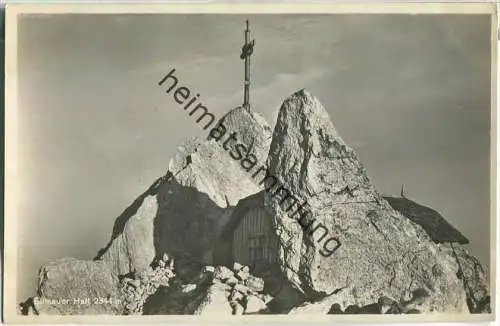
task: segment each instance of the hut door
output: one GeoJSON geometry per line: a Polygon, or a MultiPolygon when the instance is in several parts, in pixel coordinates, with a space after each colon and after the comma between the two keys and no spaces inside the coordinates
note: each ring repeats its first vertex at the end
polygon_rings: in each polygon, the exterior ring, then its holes
{"type": "Polygon", "coordinates": [[[275,260],[277,249],[277,240],[272,229],[271,218],[264,209],[257,208],[246,212],[235,231],[233,237],[232,247],[234,261],[238,262],[245,265],[249,265],[253,270],[258,269],[264,269],[275,260]]]}

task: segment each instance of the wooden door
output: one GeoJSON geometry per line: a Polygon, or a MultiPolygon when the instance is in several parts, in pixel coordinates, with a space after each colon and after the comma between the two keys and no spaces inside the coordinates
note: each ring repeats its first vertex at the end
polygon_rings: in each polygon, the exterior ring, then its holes
{"type": "Polygon", "coordinates": [[[273,231],[271,217],[263,208],[249,210],[241,220],[233,235],[233,256],[234,260],[242,264],[250,266],[253,270],[258,269],[265,268],[265,266],[274,262],[276,258],[277,250],[277,243],[276,236],[273,231]]]}

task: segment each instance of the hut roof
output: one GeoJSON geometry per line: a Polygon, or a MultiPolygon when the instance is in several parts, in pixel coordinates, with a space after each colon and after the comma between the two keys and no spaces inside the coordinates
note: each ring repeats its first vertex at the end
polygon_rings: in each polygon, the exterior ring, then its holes
{"type": "Polygon", "coordinates": [[[393,208],[412,221],[420,225],[436,243],[451,243],[468,244],[469,240],[447,221],[440,213],[433,209],[417,203],[404,197],[392,197],[386,196],[384,198],[393,208]]]}

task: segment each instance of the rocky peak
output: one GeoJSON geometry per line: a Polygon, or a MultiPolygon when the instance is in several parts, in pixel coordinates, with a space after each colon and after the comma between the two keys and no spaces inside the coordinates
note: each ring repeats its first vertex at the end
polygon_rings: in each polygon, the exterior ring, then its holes
{"type": "Polygon", "coordinates": [[[456,277],[457,265],[453,258],[441,250],[420,227],[398,213],[380,196],[370,181],[364,168],[355,152],[345,144],[335,129],[321,103],[307,91],[301,90],[285,100],[279,112],[268,159],[269,170],[298,201],[293,209],[284,204],[283,197],[272,190],[267,193],[266,204],[272,212],[279,244],[279,262],[286,277],[294,287],[300,290],[306,300],[317,300],[326,296],[344,308],[350,305],[364,306],[376,303],[382,296],[397,301],[404,300],[408,293],[418,290],[429,294],[425,304],[417,309],[421,312],[438,311],[464,311],[465,296],[460,280],[456,277]]]}
{"type": "Polygon", "coordinates": [[[372,201],[379,199],[379,195],[372,186],[362,165],[355,152],[347,146],[335,129],[325,109],[316,97],[312,96],[309,92],[303,89],[295,93],[285,100],[280,109],[273,136],[268,163],[273,174],[286,182],[290,189],[307,196],[310,203],[316,202],[320,203],[326,200],[340,203],[355,196],[357,200],[372,201]],[[281,154],[287,152],[286,160],[281,154]],[[322,188],[323,185],[329,185],[329,188],[322,188]]]}
{"type": "Polygon", "coordinates": [[[229,134],[236,133],[238,142],[247,145],[261,162],[265,162],[268,153],[271,137],[271,129],[265,120],[257,113],[238,106],[224,115],[215,125],[213,129],[224,128],[224,136],[218,142],[209,135],[206,141],[202,141],[195,138],[189,140],[179,148],[178,152],[170,162],[169,167],[175,181],[185,187],[194,187],[199,191],[206,194],[215,203],[220,207],[235,206],[239,200],[257,192],[263,188],[252,181],[248,173],[241,168],[238,162],[231,158],[228,153],[223,147],[223,143],[229,134]]]}

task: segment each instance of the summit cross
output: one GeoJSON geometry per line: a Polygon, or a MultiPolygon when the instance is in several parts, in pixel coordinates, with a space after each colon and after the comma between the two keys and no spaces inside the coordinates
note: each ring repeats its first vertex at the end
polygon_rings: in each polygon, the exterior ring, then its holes
{"type": "Polygon", "coordinates": [[[249,110],[250,108],[249,98],[250,86],[250,58],[253,52],[253,48],[255,43],[255,39],[249,41],[250,37],[250,33],[249,22],[247,19],[246,21],[245,38],[245,42],[242,48],[242,52],[240,58],[245,61],[245,71],[244,88],[243,107],[249,110]]]}

